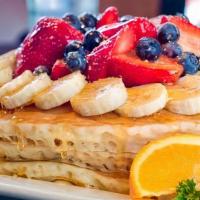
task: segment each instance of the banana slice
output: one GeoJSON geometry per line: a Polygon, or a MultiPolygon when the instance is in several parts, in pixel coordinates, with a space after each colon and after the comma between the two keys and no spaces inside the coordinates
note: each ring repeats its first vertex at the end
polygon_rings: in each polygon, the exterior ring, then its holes
{"type": "Polygon", "coordinates": [[[191,89],[196,89],[194,88],[199,89],[200,89],[200,76],[198,75],[187,75],[185,76],[184,76],[177,81],[177,85],[182,86],[180,87],[191,89]]]}
{"type": "Polygon", "coordinates": [[[189,115],[194,115],[200,113],[200,89],[196,88],[193,89],[187,88],[182,87],[177,85],[178,86],[174,86],[168,87],[168,90],[169,100],[167,104],[166,109],[170,111],[178,114],[189,115]]]}
{"type": "Polygon", "coordinates": [[[112,111],[116,109],[123,104],[124,104],[127,99],[127,91],[121,79],[119,78],[107,78],[105,79],[101,79],[92,83],[87,84],[85,88],[77,95],[72,98],[70,102],[74,110],[75,111],[83,116],[91,116],[103,114],[112,111]]]}
{"type": "Polygon", "coordinates": [[[49,77],[46,73],[45,73],[35,77],[35,78],[32,82],[24,86],[23,88],[12,95],[3,97],[1,100],[1,105],[8,109],[13,109],[18,107],[23,106],[31,102],[36,95],[37,95],[46,89],[51,86],[52,82],[49,77]]]}
{"type": "Polygon", "coordinates": [[[26,71],[19,76],[7,83],[3,85],[0,89],[0,98],[2,98],[4,96],[10,95],[14,93],[23,87],[27,84],[31,82],[34,78],[34,77],[31,71],[28,70],[26,71]]]}
{"type": "Polygon", "coordinates": [[[80,71],[77,71],[60,79],[56,81],[55,80],[52,87],[51,87],[46,91],[45,91],[40,95],[36,96],[36,97],[34,100],[35,104],[38,108],[45,109],[50,109],[61,105],[69,101],[71,98],[82,90],[86,84],[85,76],[80,73],[80,71]]]}
{"type": "Polygon", "coordinates": [[[150,115],[164,108],[167,102],[168,98],[168,96],[166,88],[162,84],[156,83],[154,84],[144,85],[126,89],[128,90],[128,99],[125,104],[124,104],[117,109],[116,112],[122,116],[129,117],[136,117],[136,118],[150,115]]]}
{"type": "Polygon", "coordinates": [[[14,66],[15,68],[16,60],[16,55],[15,50],[13,50],[9,52],[0,56],[0,86],[1,86],[6,83],[10,81],[11,79],[12,81],[13,72],[14,66]]]}

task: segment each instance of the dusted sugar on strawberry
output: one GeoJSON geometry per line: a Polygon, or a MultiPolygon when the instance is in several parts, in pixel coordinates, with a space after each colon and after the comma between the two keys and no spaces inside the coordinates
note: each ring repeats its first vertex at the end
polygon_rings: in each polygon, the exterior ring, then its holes
{"type": "Polygon", "coordinates": [[[63,59],[60,59],[56,61],[52,68],[51,77],[52,80],[56,80],[62,77],[71,73],[70,69],[69,68],[66,63],[65,63],[63,59]]]}
{"type": "Polygon", "coordinates": [[[109,73],[108,71],[109,76],[119,77],[123,77],[122,78],[126,86],[129,87],[133,86],[146,84],[151,83],[172,83],[176,82],[182,73],[183,69],[182,65],[178,64],[176,60],[169,58],[165,56],[161,56],[157,61],[153,62],[143,61],[138,57],[135,55],[121,54],[123,55],[116,55],[111,57],[109,64],[109,73]]]}
{"type": "Polygon", "coordinates": [[[102,26],[115,23],[119,21],[119,13],[117,8],[113,6],[111,6],[107,8],[100,16],[99,20],[97,22],[97,28],[98,28],[102,26]]]}
{"type": "Polygon", "coordinates": [[[78,40],[83,41],[83,34],[79,31],[63,20],[62,19],[45,17],[40,19],[29,34],[21,45],[17,52],[17,66],[15,70],[15,74],[16,76],[20,74],[26,70],[34,71],[35,68],[40,65],[44,65],[51,69],[56,60],[63,57],[64,48],[70,40],[78,40]]]}

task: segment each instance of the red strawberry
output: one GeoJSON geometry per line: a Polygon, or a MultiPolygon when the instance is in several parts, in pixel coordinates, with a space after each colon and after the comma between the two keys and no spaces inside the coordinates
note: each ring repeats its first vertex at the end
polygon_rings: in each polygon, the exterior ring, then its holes
{"type": "Polygon", "coordinates": [[[57,79],[62,77],[66,75],[71,73],[67,65],[64,61],[63,59],[59,59],[61,60],[57,60],[53,66],[52,68],[51,77],[52,80],[57,80],[57,79]]]}
{"type": "Polygon", "coordinates": [[[137,39],[139,39],[143,37],[151,37],[155,38],[157,35],[157,31],[155,25],[154,25],[146,18],[140,17],[136,17],[138,18],[135,18],[126,22],[121,23],[117,23],[109,25],[103,26],[97,30],[100,32],[106,37],[108,38],[114,35],[115,34],[125,26],[129,24],[132,24],[133,28],[134,26],[135,33],[137,37],[137,39]]]}
{"type": "Polygon", "coordinates": [[[172,83],[174,82],[179,78],[183,71],[183,67],[179,64],[178,64],[176,60],[168,58],[164,56],[161,56],[157,61],[153,62],[143,61],[135,55],[122,54],[120,55],[113,55],[109,62],[108,74],[111,76],[118,77],[122,77],[123,80],[126,86],[129,87],[137,85],[141,85],[151,83],[172,83]]]}
{"type": "Polygon", "coordinates": [[[64,48],[68,43],[68,41],[73,40],[83,40],[83,34],[74,28],[62,19],[52,18],[45,17],[39,20],[22,44],[17,53],[17,67],[15,71],[15,75],[19,75],[24,71],[28,69],[33,71],[37,66],[42,65],[49,66],[47,67],[51,68],[57,59],[62,58],[63,54],[64,48]]]}
{"type": "Polygon", "coordinates": [[[107,25],[101,26],[101,27],[97,29],[104,37],[104,38],[108,38],[114,35],[123,27],[125,23],[123,23],[117,22],[119,23],[115,23],[107,25]]]}
{"type": "Polygon", "coordinates": [[[169,16],[164,15],[160,15],[158,16],[157,16],[153,18],[150,19],[150,22],[154,24],[157,28],[163,23],[167,22],[168,21],[167,17],[169,16]]]}
{"type": "Polygon", "coordinates": [[[111,55],[111,51],[113,47],[115,39],[114,37],[103,42],[97,47],[88,55],[87,56],[88,67],[86,71],[86,75],[88,80],[92,82],[99,79],[108,77],[107,76],[107,63],[111,55]]]}
{"type": "Polygon", "coordinates": [[[111,24],[115,23],[119,21],[119,13],[117,8],[113,6],[109,7],[101,14],[101,15],[97,23],[97,28],[98,28],[104,25],[111,24]]]}
{"type": "Polygon", "coordinates": [[[125,26],[116,34],[107,40],[103,42],[90,53],[87,57],[88,64],[88,68],[86,73],[88,81],[93,81],[98,80],[98,79],[107,77],[107,67],[108,61],[112,55],[121,53],[125,53],[131,51],[134,47],[136,43],[136,38],[134,34],[133,24],[130,23],[125,26]]]}
{"type": "MultiPolygon", "coordinates": [[[[174,24],[179,28],[180,34],[180,38],[178,42],[180,44],[184,51],[191,52],[195,53],[197,56],[200,56],[200,28],[192,24],[187,20],[179,16],[170,16],[166,19],[168,19],[168,21],[174,24]]],[[[163,20],[162,21],[163,23],[163,20]]]]}

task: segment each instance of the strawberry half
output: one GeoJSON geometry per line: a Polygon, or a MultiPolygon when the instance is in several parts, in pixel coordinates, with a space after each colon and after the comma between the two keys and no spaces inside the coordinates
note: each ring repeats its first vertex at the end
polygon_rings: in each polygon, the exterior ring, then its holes
{"type": "MultiPolygon", "coordinates": [[[[180,38],[178,41],[179,45],[180,44],[184,51],[189,52],[195,53],[198,56],[200,56],[200,28],[192,24],[187,20],[179,16],[170,16],[166,19],[168,19],[168,21],[176,25],[178,28],[180,32],[180,38]]],[[[162,21],[161,24],[163,21],[162,19],[162,21]]]]}
{"type": "Polygon", "coordinates": [[[107,67],[108,61],[112,55],[116,54],[125,53],[130,51],[135,47],[136,43],[136,37],[134,33],[134,27],[132,23],[130,23],[125,26],[116,34],[110,38],[103,42],[90,53],[87,57],[88,64],[88,68],[86,72],[87,79],[90,81],[94,81],[103,78],[107,77],[107,67]]]}
{"type": "Polygon", "coordinates": [[[38,21],[37,23],[21,45],[17,53],[17,67],[15,70],[15,75],[19,75],[26,70],[30,70],[33,71],[37,66],[42,65],[46,66],[49,68],[51,68],[57,59],[62,58],[64,49],[70,40],[83,40],[83,34],[70,25],[62,19],[45,17],[38,21]]]}
{"type": "Polygon", "coordinates": [[[68,67],[66,63],[65,63],[63,59],[60,59],[56,61],[52,68],[51,74],[51,78],[52,80],[56,80],[62,77],[71,73],[71,72],[68,67]]]}
{"type": "Polygon", "coordinates": [[[146,84],[151,83],[171,83],[175,82],[179,78],[183,71],[183,69],[182,65],[178,64],[176,60],[168,58],[164,56],[161,56],[157,61],[153,62],[143,61],[135,55],[131,54],[123,54],[119,55],[114,55],[109,61],[109,65],[108,72],[109,76],[119,77],[123,77],[122,78],[126,86],[129,87],[133,86],[146,84]]]}
{"type": "Polygon", "coordinates": [[[126,22],[120,23],[115,23],[113,24],[100,27],[98,30],[104,37],[108,38],[114,35],[118,32],[125,26],[129,24],[131,24],[134,29],[137,39],[139,39],[143,37],[151,37],[156,38],[157,36],[157,31],[155,25],[148,20],[147,18],[141,17],[137,17],[133,19],[126,22]]]}
{"type": "Polygon", "coordinates": [[[109,7],[101,14],[101,15],[97,23],[97,28],[98,28],[104,25],[111,24],[115,23],[119,21],[119,13],[117,8],[113,6],[109,7]]]}

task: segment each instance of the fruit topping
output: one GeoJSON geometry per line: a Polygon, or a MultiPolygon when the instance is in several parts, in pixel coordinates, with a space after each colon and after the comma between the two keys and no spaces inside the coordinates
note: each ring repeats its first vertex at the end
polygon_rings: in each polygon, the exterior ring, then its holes
{"type": "Polygon", "coordinates": [[[168,21],[176,25],[178,28],[180,32],[180,37],[178,41],[184,52],[191,52],[198,56],[200,56],[200,39],[199,41],[200,35],[200,28],[192,24],[187,20],[181,17],[177,16],[170,16],[164,18],[168,20],[168,21]]]}
{"type": "Polygon", "coordinates": [[[52,68],[51,77],[52,80],[57,80],[57,79],[69,74],[70,72],[71,74],[71,72],[69,68],[65,62],[63,61],[65,60],[59,59],[61,60],[57,60],[53,66],[52,68]]]}
{"type": "Polygon", "coordinates": [[[179,63],[183,65],[184,69],[184,72],[187,74],[195,74],[198,70],[200,66],[199,58],[194,54],[189,52],[184,52],[179,60],[179,63]]]}
{"type": "Polygon", "coordinates": [[[121,23],[117,22],[119,23],[108,24],[110,25],[105,25],[97,29],[104,37],[104,38],[108,38],[114,35],[120,30],[122,29],[125,24],[126,23],[121,23]]]}
{"type": "Polygon", "coordinates": [[[128,52],[133,50],[136,45],[136,37],[134,27],[134,23],[130,23],[125,26],[115,35],[112,38],[114,42],[113,43],[113,47],[111,53],[112,55],[117,54],[127,53],[128,52]]]}
{"type": "Polygon", "coordinates": [[[141,117],[148,116],[153,114],[164,108],[168,100],[168,96],[167,91],[165,86],[159,83],[154,83],[156,84],[150,84],[129,88],[127,90],[128,94],[128,98],[126,102],[126,103],[119,107],[116,111],[119,115],[126,117],[137,117],[135,118],[141,117]]]}
{"type": "MultiPolygon", "coordinates": [[[[183,84],[178,83],[177,85],[173,86],[168,86],[167,91],[168,91],[169,99],[168,103],[167,104],[166,109],[170,111],[171,112],[183,115],[195,115],[200,113],[200,100],[199,102],[200,96],[200,90],[196,87],[191,88],[191,86],[188,86],[187,88],[187,83],[183,84]]],[[[199,82],[200,81],[196,78],[193,78],[193,81],[199,82]]]]}
{"type": "Polygon", "coordinates": [[[174,42],[178,40],[180,36],[180,33],[178,29],[174,24],[170,23],[167,22],[167,23],[162,24],[158,31],[158,39],[161,44],[164,44],[168,42],[174,42]]]}
{"type": "Polygon", "coordinates": [[[84,41],[83,44],[85,49],[90,52],[91,51],[96,47],[103,41],[103,37],[101,33],[99,31],[95,30],[90,30],[92,31],[88,31],[85,35],[84,41]]]}
{"type": "Polygon", "coordinates": [[[69,52],[73,52],[77,51],[81,54],[83,55],[87,54],[85,52],[85,50],[81,41],[73,40],[72,41],[71,40],[65,48],[64,53],[64,57],[66,57],[69,52]]]}
{"type": "Polygon", "coordinates": [[[37,66],[42,65],[47,66],[50,70],[53,65],[57,59],[62,58],[65,46],[67,45],[70,40],[78,40],[82,41],[83,37],[83,34],[63,20],[62,19],[52,18],[45,17],[39,20],[32,30],[23,42],[17,52],[17,66],[15,70],[15,75],[18,75],[27,70],[35,71],[34,70],[37,66]]]}
{"type": "Polygon", "coordinates": [[[79,30],[81,29],[81,24],[79,19],[76,15],[72,14],[68,14],[68,13],[64,15],[62,19],[69,23],[69,24],[79,30]]]}
{"type": "Polygon", "coordinates": [[[86,60],[85,56],[84,56],[80,53],[77,51],[73,52],[69,52],[64,59],[68,66],[71,72],[72,71],[81,70],[81,71],[85,70],[86,66],[87,62],[86,64],[86,60]]]}
{"type": "Polygon", "coordinates": [[[97,23],[97,28],[101,27],[101,26],[115,23],[119,21],[119,13],[117,8],[113,6],[109,7],[100,15],[100,16],[97,23]]]}
{"type": "Polygon", "coordinates": [[[83,24],[82,28],[84,29],[85,27],[88,28],[95,28],[97,23],[97,19],[96,18],[93,14],[88,13],[84,13],[80,15],[79,18],[82,24],[83,24]]]}
{"type": "Polygon", "coordinates": [[[170,43],[163,44],[162,47],[162,53],[167,56],[171,58],[173,58],[180,57],[182,54],[182,49],[180,45],[178,43],[174,42],[168,42],[170,43]]]}
{"type": "Polygon", "coordinates": [[[41,65],[37,67],[34,69],[34,70],[33,74],[37,76],[43,73],[47,73],[49,76],[50,72],[49,69],[45,66],[41,65]]]}
{"type": "Polygon", "coordinates": [[[108,112],[113,111],[125,103],[127,99],[127,91],[124,85],[124,84],[120,78],[108,78],[104,79],[101,79],[92,83],[88,83],[82,91],[71,99],[70,101],[73,109],[75,111],[83,116],[91,116],[100,115],[108,112]]]}
{"type": "Polygon", "coordinates": [[[52,85],[52,82],[48,75],[45,73],[35,76],[34,80],[31,82],[25,85],[23,88],[8,96],[4,96],[1,100],[2,106],[6,108],[7,109],[13,109],[32,103],[33,98],[44,91],[52,85]]]}
{"type": "Polygon", "coordinates": [[[85,76],[80,73],[80,71],[77,71],[61,78],[56,81],[53,82],[52,86],[42,93],[38,95],[34,98],[34,102],[36,106],[37,107],[41,109],[47,110],[61,105],[68,102],[70,99],[81,91],[87,83],[85,80],[85,76]]]}
{"type": "Polygon", "coordinates": [[[125,22],[130,20],[134,18],[134,16],[130,15],[125,15],[121,17],[120,18],[120,22],[125,22]]]}
{"type": "Polygon", "coordinates": [[[138,56],[131,54],[123,54],[121,55],[115,55],[111,58],[109,63],[108,74],[111,76],[118,77],[122,77],[123,80],[126,86],[129,87],[137,85],[141,85],[151,83],[171,83],[176,82],[178,78],[179,78],[183,71],[183,69],[182,65],[178,64],[176,60],[174,59],[168,58],[165,56],[160,56],[159,59],[154,62],[150,62],[141,60],[138,56]]]}
{"type": "Polygon", "coordinates": [[[140,17],[138,17],[131,20],[121,23],[115,23],[110,25],[106,25],[99,28],[98,31],[102,33],[106,39],[114,35],[118,32],[125,26],[131,24],[131,25],[134,29],[134,33],[137,37],[137,39],[139,39],[143,37],[151,37],[156,38],[157,36],[157,31],[155,26],[146,18],[140,17]]]}
{"type": "Polygon", "coordinates": [[[109,62],[108,62],[111,56],[112,55],[120,53],[125,53],[131,51],[135,46],[136,42],[136,38],[134,35],[134,26],[135,22],[128,24],[122,28],[119,32],[108,39],[104,41],[97,47],[88,55],[87,54],[88,67],[86,73],[87,78],[89,81],[93,81],[97,80],[101,78],[106,78],[107,76],[107,66],[109,62]]]}
{"type": "Polygon", "coordinates": [[[147,37],[142,37],[137,43],[136,50],[136,54],[139,58],[143,60],[154,61],[158,59],[161,54],[161,46],[159,42],[156,39],[147,37]]]}

